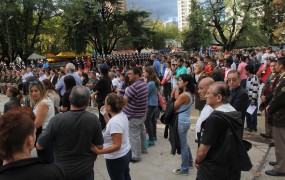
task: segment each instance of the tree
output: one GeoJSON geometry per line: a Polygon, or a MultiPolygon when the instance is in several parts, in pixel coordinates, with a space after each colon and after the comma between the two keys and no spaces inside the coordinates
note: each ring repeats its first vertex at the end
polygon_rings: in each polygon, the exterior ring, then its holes
{"type": "Polygon", "coordinates": [[[143,49],[150,46],[151,39],[150,38],[153,33],[154,33],[148,26],[150,13],[145,11],[131,10],[127,12],[126,13],[125,19],[128,31],[127,35],[122,39],[122,43],[125,44],[129,44],[129,46],[135,49],[140,53],[142,49],[143,49]]]}
{"type": "Polygon", "coordinates": [[[212,32],[213,37],[217,43],[217,45],[222,46],[224,50],[232,50],[235,46],[241,39],[242,36],[245,31],[250,28],[250,26],[253,22],[252,16],[256,10],[261,5],[259,0],[206,0],[203,4],[206,13],[205,16],[206,20],[209,22],[208,26],[212,32]]]}
{"type": "Polygon", "coordinates": [[[0,26],[5,28],[1,28],[0,33],[0,42],[3,49],[3,54],[7,56],[10,48],[12,60],[16,55],[20,54],[25,60],[30,54],[34,52],[36,43],[40,42],[39,41],[39,35],[44,32],[43,26],[46,21],[52,17],[56,15],[56,9],[52,1],[48,0],[21,0],[23,1],[15,0],[2,0],[0,3],[1,10],[0,15],[2,21],[1,22],[0,26]]]}
{"type": "Polygon", "coordinates": [[[183,48],[186,50],[193,50],[191,49],[197,50],[201,48],[199,47],[204,47],[210,45],[212,40],[211,31],[207,28],[207,24],[204,18],[205,11],[201,8],[200,4],[195,0],[191,0],[191,12],[188,18],[189,27],[183,33],[183,48]]]}
{"type": "Polygon", "coordinates": [[[277,26],[273,33],[277,39],[281,42],[284,42],[285,40],[285,15],[284,17],[285,11],[285,4],[283,0],[273,0],[273,5],[276,12],[276,17],[278,18],[276,22],[277,26]]]}

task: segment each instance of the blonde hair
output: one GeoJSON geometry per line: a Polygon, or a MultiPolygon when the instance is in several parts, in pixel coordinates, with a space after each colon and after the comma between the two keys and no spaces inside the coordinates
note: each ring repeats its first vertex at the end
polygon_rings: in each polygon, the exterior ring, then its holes
{"type": "Polygon", "coordinates": [[[41,81],[37,80],[33,81],[31,81],[29,87],[30,104],[30,108],[31,107],[33,108],[35,106],[37,102],[33,101],[35,100],[31,97],[31,88],[35,86],[39,89],[40,93],[40,97],[38,101],[39,102],[40,102],[44,99],[47,98],[46,91],[46,89],[44,85],[41,81]]]}

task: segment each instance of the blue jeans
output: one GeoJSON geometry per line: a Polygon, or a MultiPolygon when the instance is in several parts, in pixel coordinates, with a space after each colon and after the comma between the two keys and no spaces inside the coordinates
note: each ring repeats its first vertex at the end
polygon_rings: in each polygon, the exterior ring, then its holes
{"type": "Polygon", "coordinates": [[[108,172],[109,175],[111,180],[131,180],[130,173],[129,165],[131,158],[132,155],[131,150],[124,156],[116,159],[106,159],[106,164],[108,172]]]}
{"type": "Polygon", "coordinates": [[[178,133],[180,142],[181,150],[181,154],[182,162],[180,170],[184,172],[188,172],[189,168],[189,166],[192,166],[193,164],[193,160],[191,151],[187,142],[187,133],[190,127],[190,124],[182,123],[178,122],[178,133]]]}
{"type": "Polygon", "coordinates": [[[252,130],[256,130],[257,128],[257,107],[256,109],[252,115],[248,113],[246,113],[246,119],[247,127],[251,129],[252,130]]]}

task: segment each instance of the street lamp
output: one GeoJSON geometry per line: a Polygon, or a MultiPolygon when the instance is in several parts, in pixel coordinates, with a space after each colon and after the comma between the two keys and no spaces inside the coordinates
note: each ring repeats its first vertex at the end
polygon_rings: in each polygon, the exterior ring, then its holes
{"type": "Polygon", "coordinates": [[[10,58],[10,62],[12,62],[12,57],[10,56],[11,50],[10,42],[9,37],[9,32],[8,21],[12,19],[13,17],[14,16],[10,16],[6,21],[7,36],[8,50],[8,57],[10,58]]]}
{"type": "Polygon", "coordinates": [[[73,33],[74,39],[74,43],[75,57],[76,55],[76,43],[75,30],[75,26],[76,26],[81,22],[79,21],[73,25],[73,31],[74,35],[73,33]]]}

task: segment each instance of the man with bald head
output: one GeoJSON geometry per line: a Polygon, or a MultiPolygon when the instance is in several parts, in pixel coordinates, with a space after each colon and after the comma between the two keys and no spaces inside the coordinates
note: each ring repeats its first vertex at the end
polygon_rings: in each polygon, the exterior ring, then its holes
{"type": "MultiPolygon", "coordinates": [[[[196,135],[198,142],[198,147],[200,143],[201,133],[201,125],[209,116],[213,111],[213,108],[207,104],[206,104],[202,110],[196,124],[196,135]]],[[[212,78],[208,77],[202,79],[199,84],[198,87],[198,93],[201,100],[206,100],[205,96],[208,89],[211,84],[215,82],[214,81],[212,78]]]]}

